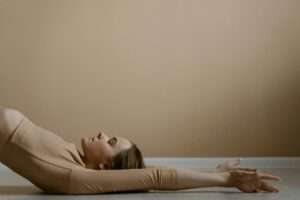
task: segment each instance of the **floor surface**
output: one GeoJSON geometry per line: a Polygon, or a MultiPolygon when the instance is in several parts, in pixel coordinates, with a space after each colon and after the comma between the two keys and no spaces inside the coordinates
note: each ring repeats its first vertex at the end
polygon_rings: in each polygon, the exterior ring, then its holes
{"type": "Polygon", "coordinates": [[[210,200],[208,199],[217,200],[228,200],[226,199],[235,200],[233,199],[242,200],[270,199],[274,200],[278,199],[291,200],[296,200],[300,199],[300,169],[290,168],[283,168],[279,169],[259,169],[260,172],[265,172],[280,176],[282,180],[278,182],[273,182],[273,185],[278,187],[280,191],[279,193],[241,193],[238,189],[232,188],[212,187],[214,188],[202,188],[185,190],[175,191],[153,191],[146,193],[121,193],[109,194],[87,195],[51,195],[45,194],[38,188],[25,179],[12,172],[0,171],[0,200],[4,200],[8,199],[12,200],[17,199],[28,200],[45,199],[43,200],[55,198],[56,200],[63,199],[77,200],[82,199],[97,199],[101,198],[107,200],[116,200],[120,199],[124,200],[128,199],[129,200],[141,199],[146,200],[155,200],[157,199],[162,200],[175,199],[181,200],[183,199],[188,200],[201,199],[210,200]]]}

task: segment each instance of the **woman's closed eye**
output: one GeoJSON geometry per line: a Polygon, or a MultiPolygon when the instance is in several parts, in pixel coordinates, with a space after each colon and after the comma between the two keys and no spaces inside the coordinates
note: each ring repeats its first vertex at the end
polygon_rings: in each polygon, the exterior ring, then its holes
{"type": "Polygon", "coordinates": [[[108,143],[111,145],[115,145],[117,143],[117,139],[118,138],[114,137],[110,139],[109,138],[108,143]]]}

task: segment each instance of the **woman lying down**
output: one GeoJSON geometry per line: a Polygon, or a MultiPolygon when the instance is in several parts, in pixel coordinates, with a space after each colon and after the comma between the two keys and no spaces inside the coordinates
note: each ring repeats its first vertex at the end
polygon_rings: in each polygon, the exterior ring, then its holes
{"type": "Polygon", "coordinates": [[[27,179],[32,183],[47,193],[72,194],[94,194],[127,191],[146,192],[150,190],[178,190],[208,187],[233,187],[238,189],[243,192],[276,192],[280,191],[267,181],[277,181],[281,179],[277,176],[274,176],[270,174],[257,172],[257,169],[247,168],[241,168],[239,164],[239,160],[228,161],[217,166],[216,170],[207,172],[189,169],[181,169],[159,166],[145,166],[141,152],[133,142],[125,138],[119,137],[110,137],[101,132],[93,137],[89,138],[84,138],[81,140],[83,155],[78,150],[74,144],[66,141],[56,134],[33,123],[30,119],[20,112],[14,109],[8,108],[0,108],[0,161],[16,173],[27,179]]]}

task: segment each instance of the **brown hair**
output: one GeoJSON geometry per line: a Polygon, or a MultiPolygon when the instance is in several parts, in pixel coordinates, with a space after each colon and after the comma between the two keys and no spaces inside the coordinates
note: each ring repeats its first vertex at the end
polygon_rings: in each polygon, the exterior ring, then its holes
{"type": "Polygon", "coordinates": [[[127,150],[122,151],[116,155],[112,158],[111,169],[132,169],[145,168],[145,166],[142,154],[138,147],[132,141],[132,146],[127,150]]]}

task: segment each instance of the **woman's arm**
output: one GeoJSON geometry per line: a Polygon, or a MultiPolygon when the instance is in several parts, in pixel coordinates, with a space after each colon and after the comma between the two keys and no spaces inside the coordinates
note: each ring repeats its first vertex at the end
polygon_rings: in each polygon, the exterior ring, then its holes
{"type": "Polygon", "coordinates": [[[280,178],[266,173],[259,173],[256,171],[251,171],[236,169],[225,171],[202,172],[197,170],[162,167],[152,167],[141,169],[110,170],[106,170],[76,169],[73,170],[70,177],[70,185],[67,194],[91,194],[115,192],[130,191],[164,190],[177,190],[207,187],[234,187],[244,192],[256,192],[260,191],[277,192],[279,190],[263,180],[280,180],[280,178]]]}
{"type": "Polygon", "coordinates": [[[113,192],[147,190],[175,190],[196,188],[203,187],[207,187],[226,186],[229,174],[228,172],[200,172],[195,170],[185,169],[179,169],[164,167],[148,167],[150,168],[138,169],[116,170],[102,170],[80,169],[74,169],[70,177],[70,183],[69,194],[92,194],[113,192]]]}

